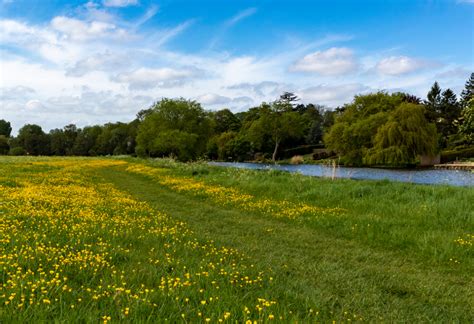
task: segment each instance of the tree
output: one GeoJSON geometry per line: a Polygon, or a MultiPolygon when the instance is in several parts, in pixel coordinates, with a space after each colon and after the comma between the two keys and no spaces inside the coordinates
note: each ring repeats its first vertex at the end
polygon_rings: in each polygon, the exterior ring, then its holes
{"type": "Polygon", "coordinates": [[[9,144],[8,139],[5,135],[0,135],[0,155],[5,155],[9,153],[10,148],[9,144]]]}
{"type": "Polygon", "coordinates": [[[366,164],[376,164],[397,166],[401,166],[409,164],[414,165],[420,155],[434,155],[437,149],[436,130],[435,125],[426,121],[424,107],[416,104],[403,102],[390,115],[386,123],[378,128],[377,133],[373,140],[373,148],[369,149],[364,159],[366,164]]]}
{"type": "Polygon", "coordinates": [[[288,102],[280,101],[275,101],[270,105],[266,104],[262,104],[260,108],[260,117],[252,123],[249,132],[251,138],[261,143],[264,142],[266,136],[270,137],[273,144],[272,162],[275,162],[280,144],[284,141],[291,138],[296,139],[301,138],[305,131],[305,120],[300,114],[292,110],[292,106],[288,102]]]}
{"type": "Polygon", "coordinates": [[[87,126],[83,128],[81,132],[77,136],[73,146],[73,154],[81,156],[94,156],[98,154],[97,149],[97,139],[102,132],[103,128],[102,126],[97,125],[95,126],[87,126]]]}
{"type": "Polygon", "coordinates": [[[50,155],[50,144],[48,136],[45,134],[40,126],[33,124],[25,124],[19,131],[16,141],[19,147],[21,147],[30,155],[50,155]]]}
{"type": "Polygon", "coordinates": [[[316,106],[312,104],[309,104],[305,107],[303,115],[308,121],[308,126],[307,131],[305,136],[305,140],[306,144],[319,144],[322,140],[324,129],[324,116],[323,118],[324,111],[324,107],[320,106],[316,106]]]}
{"type": "Polygon", "coordinates": [[[68,155],[73,155],[73,147],[77,137],[81,130],[77,128],[78,127],[74,124],[69,124],[63,127],[63,129],[65,138],[65,154],[68,155]]]}
{"type": "Polygon", "coordinates": [[[281,96],[280,94],[279,102],[283,104],[285,104],[293,106],[296,101],[299,101],[299,98],[294,93],[290,92],[284,92],[281,96]]]}
{"type": "Polygon", "coordinates": [[[183,99],[164,99],[152,106],[153,111],[145,117],[143,121],[138,127],[136,152],[138,155],[159,156],[175,156],[180,160],[185,161],[195,159],[199,156],[205,154],[207,143],[212,131],[211,127],[211,120],[208,113],[205,112],[197,102],[183,99]]]}
{"type": "Polygon", "coordinates": [[[468,106],[470,101],[474,96],[474,73],[471,73],[469,80],[466,81],[465,85],[465,89],[462,91],[461,96],[461,102],[463,107],[464,107],[468,106]]]}
{"type": "Polygon", "coordinates": [[[439,114],[437,122],[437,127],[438,131],[444,138],[445,142],[447,142],[447,138],[451,135],[456,133],[457,129],[456,128],[455,121],[459,118],[461,111],[460,106],[458,102],[455,93],[449,88],[443,91],[439,110],[439,114]]]}
{"type": "Polygon", "coordinates": [[[0,119],[0,135],[3,135],[8,138],[9,137],[10,137],[12,129],[11,126],[10,122],[8,122],[2,119],[0,119]]]}
{"type": "Polygon", "coordinates": [[[324,136],[324,141],[328,149],[337,153],[341,157],[341,161],[348,165],[361,165],[365,162],[363,160],[367,151],[373,147],[373,139],[377,133],[379,127],[385,124],[389,117],[389,113],[402,103],[402,97],[398,94],[389,94],[381,92],[371,94],[355,96],[354,101],[336,112],[336,118],[334,124],[324,136]]]}
{"type": "Polygon", "coordinates": [[[427,95],[427,100],[425,101],[427,118],[431,122],[435,122],[438,120],[440,113],[441,99],[442,99],[441,95],[441,91],[442,91],[438,83],[439,82],[435,82],[431,88],[427,95]]]}
{"type": "Polygon", "coordinates": [[[402,92],[398,93],[402,98],[403,103],[404,102],[416,104],[421,104],[422,102],[421,98],[418,97],[414,95],[408,93],[402,92]]]}
{"type": "Polygon", "coordinates": [[[215,126],[215,130],[218,134],[229,131],[239,131],[242,123],[229,109],[222,109],[212,114],[212,118],[214,122],[215,126]]]}
{"type": "Polygon", "coordinates": [[[129,133],[129,124],[118,122],[114,123],[108,123],[104,125],[101,132],[97,138],[95,147],[97,154],[102,155],[121,155],[133,153],[134,147],[134,141],[131,140],[129,133]]]}
{"type": "Polygon", "coordinates": [[[66,137],[63,130],[61,129],[54,129],[49,132],[50,144],[50,148],[51,152],[53,155],[62,156],[66,155],[66,137]]]}
{"type": "Polygon", "coordinates": [[[472,97],[468,103],[464,108],[462,111],[461,120],[461,122],[459,126],[459,132],[463,137],[465,141],[468,145],[470,145],[474,143],[474,97],[472,97]]]}

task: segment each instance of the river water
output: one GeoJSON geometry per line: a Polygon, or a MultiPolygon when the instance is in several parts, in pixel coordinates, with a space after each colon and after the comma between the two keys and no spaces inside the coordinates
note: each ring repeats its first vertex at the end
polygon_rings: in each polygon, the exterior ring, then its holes
{"type": "Polygon", "coordinates": [[[322,177],[331,177],[342,178],[359,179],[382,180],[386,179],[394,181],[423,184],[444,184],[456,186],[474,186],[474,172],[461,170],[437,170],[433,169],[415,170],[404,170],[365,168],[338,167],[334,168],[329,166],[319,165],[280,165],[252,163],[222,162],[210,162],[211,165],[249,169],[273,169],[296,173],[296,172],[304,175],[322,177]]]}

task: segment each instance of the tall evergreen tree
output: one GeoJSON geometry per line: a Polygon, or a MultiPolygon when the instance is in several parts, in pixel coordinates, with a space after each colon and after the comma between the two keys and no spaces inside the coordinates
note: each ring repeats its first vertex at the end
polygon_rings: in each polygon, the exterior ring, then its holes
{"type": "Polygon", "coordinates": [[[466,107],[471,99],[474,98],[474,73],[471,73],[469,80],[466,81],[465,85],[465,89],[462,91],[461,96],[461,103],[463,107],[466,107]]]}
{"type": "Polygon", "coordinates": [[[429,122],[436,122],[439,117],[440,112],[441,98],[442,100],[441,93],[442,91],[438,83],[439,82],[435,82],[431,88],[427,95],[427,100],[425,101],[426,111],[426,116],[429,122]]]}
{"type": "Polygon", "coordinates": [[[457,129],[455,122],[459,117],[461,110],[455,94],[450,88],[443,91],[441,100],[437,125],[438,132],[447,140],[448,136],[456,133],[457,129]]]}

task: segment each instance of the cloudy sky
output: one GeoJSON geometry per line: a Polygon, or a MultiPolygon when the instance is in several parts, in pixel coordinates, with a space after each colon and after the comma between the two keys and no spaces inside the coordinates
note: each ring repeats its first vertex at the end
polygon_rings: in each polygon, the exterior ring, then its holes
{"type": "Polygon", "coordinates": [[[182,97],[199,100],[206,109],[230,108],[234,111],[242,111],[263,101],[273,100],[284,91],[296,92],[303,101],[334,107],[350,101],[355,94],[379,90],[407,91],[424,98],[433,81],[438,80],[443,88],[449,87],[459,93],[474,67],[474,0],[444,0],[274,1],[112,0],[74,1],[48,0],[0,0],[0,118],[11,120],[15,133],[24,123],[37,123],[47,130],[73,123],[80,126],[115,121],[130,121],[139,110],[164,97],[182,97]]]}

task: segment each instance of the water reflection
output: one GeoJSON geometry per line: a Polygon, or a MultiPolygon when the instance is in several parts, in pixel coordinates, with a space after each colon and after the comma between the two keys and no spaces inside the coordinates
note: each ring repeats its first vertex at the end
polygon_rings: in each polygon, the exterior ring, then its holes
{"type": "Polygon", "coordinates": [[[401,170],[385,169],[363,168],[339,167],[335,168],[321,165],[280,165],[251,163],[223,162],[211,162],[212,165],[250,169],[273,169],[291,172],[298,172],[304,175],[323,177],[381,180],[386,179],[395,181],[424,184],[445,184],[457,186],[474,186],[474,172],[459,170],[437,170],[433,169],[421,170],[401,170]]]}

